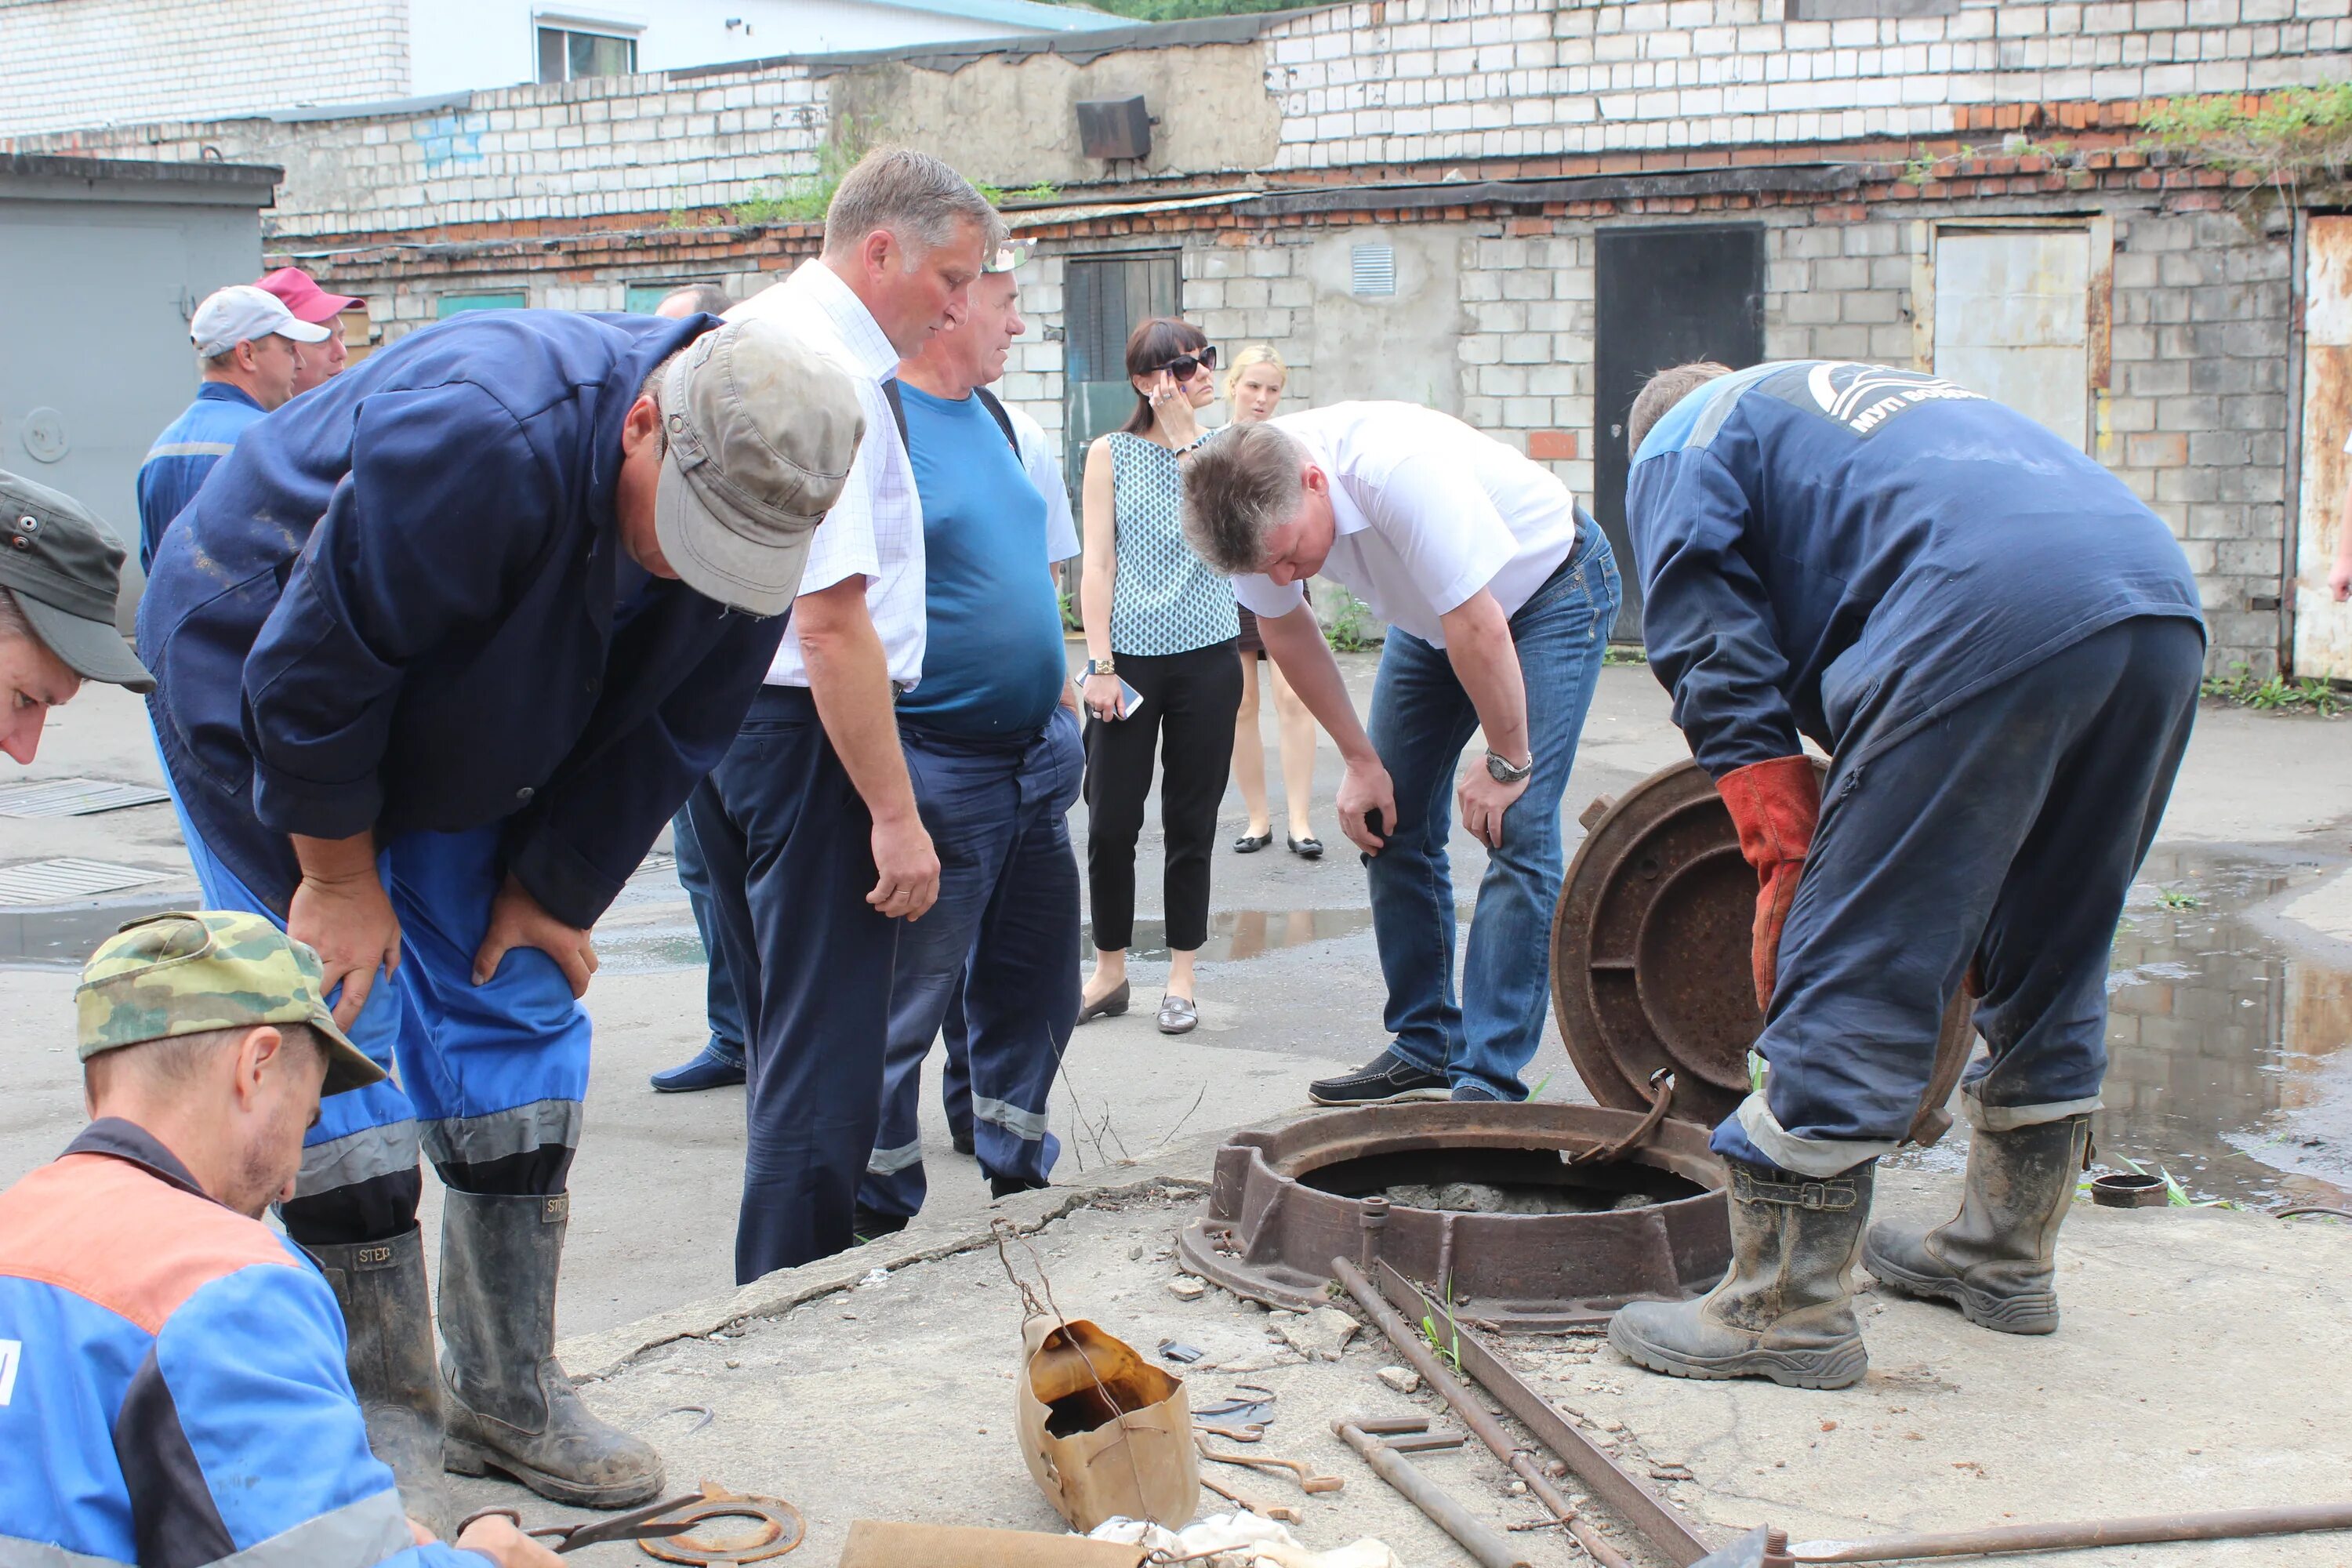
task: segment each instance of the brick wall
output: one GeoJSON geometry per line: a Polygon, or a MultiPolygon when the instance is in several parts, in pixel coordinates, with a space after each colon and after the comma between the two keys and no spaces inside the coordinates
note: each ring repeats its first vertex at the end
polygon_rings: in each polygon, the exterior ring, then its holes
{"type": "Polygon", "coordinates": [[[33,133],[106,122],[127,123],[275,110],[303,102],[334,103],[396,99],[408,92],[407,0],[0,0],[0,61],[5,61],[6,91],[0,94],[0,134],[33,133]]]}
{"type": "MultiPolygon", "coordinates": [[[[1869,141],[1883,150],[2050,117],[2054,123],[2130,115],[2139,100],[2183,91],[2237,91],[2343,76],[2352,22],[2344,0],[2145,0],[2103,5],[1967,4],[1952,16],[1797,23],[1764,19],[1782,0],[1374,0],[1265,24],[1265,87],[1280,110],[1279,139],[1268,174],[1412,166],[1435,174],[1464,160],[1549,173],[1579,159],[1627,166],[1709,146],[1756,162],[1764,150],[1869,141]]],[[[458,224],[559,222],[728,207],[814,169],[840,66],[808,61],[477,91],[465,108],[387,115],[341,113],[294,121],[218,119],[0,141],[12,150],[178,158],[215,155],[288,167],[273,223],[283,237],[393,233],[458,224]]],[[[954,126],[885,126],[884,131],[950,149],[975,125],[1037,138],[1037,163],[1064,155],[1069,127],[1018,111],[1034,66],[1002,72],[1003,113],[964,107],[954,126]]],[[[190,15],[219,5],[273,11],[279,0],[205,0],[205,5],[134,8],[135,0],[0,1],[0,43],[43,34],[43,14],[190,15]]],[[[185,98],[151,107],[133,91],[124,116],[183,114],[185,98]]],[[[333,0],[375,18],[399,0],[333,0]]],[[[916,61],[894,68],[936,73],[944,64],[916,61]]],[[[1019,167],[1019,148],[991,154],[1019,167]]]]}

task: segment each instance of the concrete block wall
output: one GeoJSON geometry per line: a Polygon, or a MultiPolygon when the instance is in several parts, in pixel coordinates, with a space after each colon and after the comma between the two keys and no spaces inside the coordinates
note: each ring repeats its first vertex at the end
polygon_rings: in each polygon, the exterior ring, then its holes
{"type": "MultiPolygon", "coordinates": [[[[2178,92],[2237,92],[2339,78],[2352,46],[2352,13],[2342,0],[2124,0],[2087,5],[1965,3],[1951,16],[1784,23],[1781,0],[1369,0],[1265,24],[1264,88],[1280,114],[1267,174],[1571,158],[1704,147],[1750,149],[1953,134],[1988,110],[2129,104],[2178,92]]],[[[280,163],[289,170],[271,223],[279,237],[383,234],[453,226],[566,222],[727,207],[814,170],[814,148],[829,132],[836,65],[788,59],[761,67],[521,86],[474,93],[461,106],[246,120],[221,118],[237,100],[205,98],[206,119],[186,121],[187,97],[151,105],[133,91],[119,112],[164,122],[56,135],[0,137],[0,150],[280,163]]],[[[40,32],[33,16],[138,0],[77,0],[71,6],[0,0],[0,47],[40,32]]],[[[1012,69],[991,89],[1015,95],[1000,112],[962,115],[964,123],[1022,124],[1017,97],[1041,81],[1012,69]]],[[[285,0],[202,0],[142,10],[173,17],[230,5],[270,11],[285,0]]],[[[1066,153],[1066,125],[1034,128],[1037,160],[1066,153]]],[[[399,9],[399,0],[328,0],[372,19],[399,9]]],[[[1215,159],[1201,170],[1165,169],[1168,177],[1231,174],[1215,159]]],[[[1257,100],[1223,111],[1236,124],[1265,112],[1257,100]]],[[[902,126],[898,133],[946,142],[953,134],[902,126]]],[[[1137,51],[1137,65],[1165,64],[1156,51],[1137,51]]],[[[890,68],[936,74],[936,62],[890,68]]]]}
{"type": "Polygon", "coordinates": [[[2287,393],[2293,300],[2290,246],[2282,213],[2252,226],[2228,211],[2138,214],[2119,224],[2115,264],[2112,392],[2105,405],[2100,456],[2173,528],[2200,578],[2210,637],[2210,671],[2225,675],[2239,662],[2262,677],[2276,672],[2283,570],[2288,552],[2287,443],[2294,426],[2287,393]]]}
{"type": "Polygon", "coordinates": [[[2129,101],[2192,93],[2237,93],[2341,78],[2343,55],[2352,51],[2352,16],[2340,0],[2115,0],[2101,5],[1965,0],[1952,15],[1786,22],[1777,0],[1365,0],[1297,19],[1272,37],[1268,83],[1284,108],[1282,169],[1331,167],[1950,134],[1971,105],[2129,101]]]}
{"type": "Polygon", "coordinates": [[[35,133],[105,123],[130,123],[277,109],[297,102],[349,102],[401,98],[409,92],[407,0],[0,0],[0,51],[8,88],[0,96],[0,134],[35,133]]]}

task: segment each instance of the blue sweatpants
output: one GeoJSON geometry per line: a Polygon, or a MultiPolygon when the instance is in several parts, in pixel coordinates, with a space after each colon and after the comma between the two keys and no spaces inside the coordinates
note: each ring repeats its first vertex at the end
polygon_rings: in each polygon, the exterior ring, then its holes
{"type": "Polygon", "coordinates": [[[927,1193],[918,1117],[920,1067],[960,996],[975,1152],[990,1177],[1043,1184],[1059,1152],[1046,1124],[1048,1097],[1079,1005],[1079,886],[1066,816],[1080,791],[1084,757],[1076,717],[1058,706],[1040,733],[1014,744],[966,742],[906,721],[899,731],[919,808],[942,865],[939,902],[900,935],[892,983],[881,1124],[860,1194],[861,1203],[884,1214],[913,1215],[927,1193]]]}
{"type": "Polygon", "coordinates": [[[2182,617],[2138,617],[2112,626],[1989,688],[1934,722],[1874,748],[1866,711],[1845,738],[1824,786],[1822,816],[1781,940],[1773,1003],[1758,1047],[1769,1067],[1767,1084],[1717,1129],[1713,1146],[1722,1155],[1804,1176],[1830,1176],[1893,1151],[1914,1119],[1931,1074],[1941,1016],[1973,962],[1983,986],[1974,1021],[1990,1052],[1963,1077],[1963,1110],[1973,1127],[2001,1131],[2095,1110],[2105,1068],[2106,976],[2116,920],[2162,816],[2196,713],[2204,648],[2200,626],[2182,617]]]}
{"type": "MultiPolygon", "coordinates": [[[[301,1240],[382,1239],[413,1225],[419,1144],[448,1183],[469,1191],[559,1193],[581,1130],[591,1043],[591,1022],[553,959],[533,948],[510,949],[491,981],[476,987],[471,972],[504,871],[497,826],[458,833],[414,832],[394,839],[379,855],[378,870],[402,927],[401,962],[388,984],[381,973],[349,1036],[392,1079],[326,1098],[307,1139],[288,1227],[301,1240]],[[328,1235],[300,1222],[354,1203],[368,1216],[368,1236],[352,1236],[339,1218],[328,1235]]],[[[215,857],[183,811],[180,824],[208,907],[262,913],[283,928],[284,921],[215,857]]]]}
{"type": "Polygon", "coordinates": [[[755,699],[731,748],[688,801],[709,873],[715,928],[744,1011],[747,1074],[745,1173],[734,1256],[739,1284],[850,1247],[855,1201],[878,1129],[893,965],[905,921],[885,918],[865,900],[876,884],[871,818],[824,732],[808,689],[769,685],[755,699]]]}

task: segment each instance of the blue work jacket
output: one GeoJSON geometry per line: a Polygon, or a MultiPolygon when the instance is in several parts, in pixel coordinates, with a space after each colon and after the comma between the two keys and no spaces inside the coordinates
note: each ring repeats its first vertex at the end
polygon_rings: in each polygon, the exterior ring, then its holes
{"type": "Polygon", "coordinates": [[[137,474],[136,489],[141,531],[138,552],[142,570],[149,569],[165,530],[194,498],[215,465],[231,451],[243,432],[267,416],[259,403],[239,386],[208,381],[201,385],[192,405],[156,437],[137,474]]]}
{"type": "Polygon", "coordinates": [[[685,797],[729,746],[783,635],[785,619],[733,613],[676,581],[652,580],[625,558],[614,510],[623,419],[650,371],[714,322],[546,311],[473,312],[402,339],[250,429],[165,538],[139,613],[139,647],[159,682],[149,700],[163,753],[195,830],[249,889],[282,914],[299,875],[287,835],[335,838],[503,826],[506,866],[550,913],[573,926],[593,925],[685,797]]]}
{"type": "Polygon", "coordinates": [[[2162,615],[2202,622],[2198,584],[2171,531],[2118,479],[2030,417],[1930,374],[1843,362],[1776,362],[1716,379],[1687,395],[1650,430],[1633,458],[1626,512],[1644,593],[1643,632],[1649,659],[1699,763],[1713,774],[1800,752],[1799,734],[1855,763],[2008,677],[2124,618],[2162,615]]]}
{"type": "Polygon", "coordinates": [[[197,1568],[219,1564],[328,1568],[487,1568],[481,1553],[414,1542],[392,1471],[373,1456],[347,1370],[346,1332],[333,1292],[313,1262],[283,1236],[213,1201],[154,1136],[126,1120],[96,1121],[59,1157],[0,1194],[0,1563],[101,1568],[197,1568]]]}

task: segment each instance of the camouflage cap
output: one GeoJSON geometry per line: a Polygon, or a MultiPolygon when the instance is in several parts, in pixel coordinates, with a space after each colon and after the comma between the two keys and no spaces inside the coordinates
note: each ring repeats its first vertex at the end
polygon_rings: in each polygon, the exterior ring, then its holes
{"type": "Polygon", "coordinates": [[[329,1055],[323,1092],[332,1094],[382,1081],[387,1075],[355,1047],[336,1023],[323,998],[321,964],[310,947],[291,939],[263,916],[242,911],[163,912],[125,924],[85,963],[77,993],[80,1059],[161,1038],[271,1024],[304,1023],[317,1030],[329,1055]]]}

